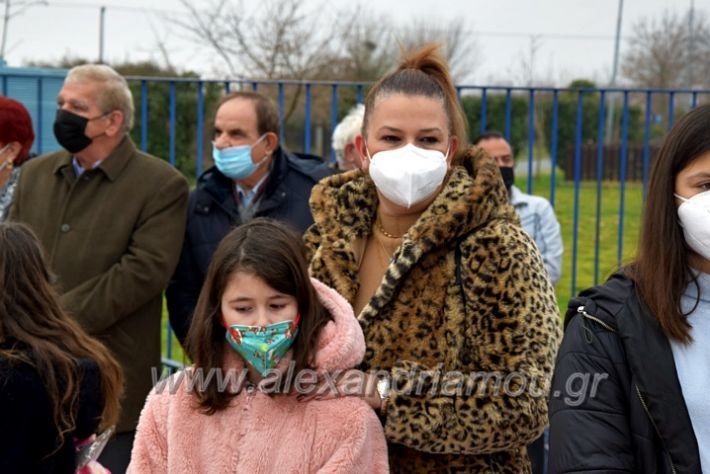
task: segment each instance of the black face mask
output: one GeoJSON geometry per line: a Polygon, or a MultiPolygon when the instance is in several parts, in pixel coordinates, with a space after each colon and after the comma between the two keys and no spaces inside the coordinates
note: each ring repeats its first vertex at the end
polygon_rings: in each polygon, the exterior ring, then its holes
{"type": "Polygon", "coordinates": [[[510,192],[511,188],[514,183],[514,167],[499,167],[499,169],[508,192],[510,192]]]}
{"type": "Polygon", "coordinates": [[[85,131],[89,119],[68,111],[60,109],[57,112],[53,128],[54,134],[57,140],[61,146],[71,153],[76,153],[88,147],[92,142],[92,138],[86,136],[85,131]]]}

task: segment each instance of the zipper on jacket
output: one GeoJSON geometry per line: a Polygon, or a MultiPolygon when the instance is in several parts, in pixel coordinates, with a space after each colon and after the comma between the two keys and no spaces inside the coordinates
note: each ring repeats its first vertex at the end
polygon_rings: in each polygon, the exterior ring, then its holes
{"type": "Polygon", "coordinates": [[[618,331],[612,327],[598,318],[586,312],[585,306],[579,306],[577,309],[577,313],[581,314],[583,317],[593,321],[597,323],[606,329],[612,332],[616,333],[618,331]]]}
{"type": "Polygon", "coordinates": [[[663,438],[661,437],[660,432],[654,420],[651,415],[647,405],[643,397],[637,384],[634,384],[636,392],[643,407],[656,432],[660,439],[667,457],[670,464],[671,470],[674,474],[677,472],[672,459],[670,453],[663,442],[663,438]]]}

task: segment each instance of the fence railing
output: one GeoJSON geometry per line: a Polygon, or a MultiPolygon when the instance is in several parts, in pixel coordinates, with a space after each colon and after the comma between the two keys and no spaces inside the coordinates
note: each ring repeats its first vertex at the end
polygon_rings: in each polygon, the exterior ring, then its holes
{"type": "MultiPolygon", "coordinates": [[[[514,87],[459,85],[457,90],[472,136],[489,129],[499,129],[513,146],[517,157],[516,182],[524,191],[549,198],[561,223],[565,247],[562,279],[556,287],[561,308],[580,288],[599,283],[607,275],[633,256],[651,164],[662,138],[678,117],[701,103],[710,101],[710,90],[673,89],[514,87]]],[[[333,128],[353,104],[362,102],[369,83],[320,81],[206,80],[195,78],[127,77],[134,96],[136,124],[131,135],[141,149],[166,159],[193,180],[210,164],[212,117],[215,105],[223,92],[240,89],[257,91],[272,98],[278,107],[281,139],[291,150],[320,155],[334,161],[330,138],[333,128]]],[[[37,134],[34,150],[39,153],[48,152],[59,148],[51,133],[56,97],[66,71],[28,71],[0,68],[0,93],[22,100],[31,112],[37,134]]],[[[165,352],[168,360],[173,356],[173,338],[168,334],[165,352]]]]}

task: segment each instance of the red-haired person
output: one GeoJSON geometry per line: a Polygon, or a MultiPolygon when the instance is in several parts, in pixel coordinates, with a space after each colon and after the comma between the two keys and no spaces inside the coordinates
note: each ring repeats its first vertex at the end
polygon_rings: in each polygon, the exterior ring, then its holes
{"type": "Polygon", "coordinates": [[[21,165],[30,157],[30,149],[35,138],[30,115],[24,106],[18,101],[5,97],[0,97],[0,222],[6,219],[12,200],[13,193],[21,170],[21,165]]]}

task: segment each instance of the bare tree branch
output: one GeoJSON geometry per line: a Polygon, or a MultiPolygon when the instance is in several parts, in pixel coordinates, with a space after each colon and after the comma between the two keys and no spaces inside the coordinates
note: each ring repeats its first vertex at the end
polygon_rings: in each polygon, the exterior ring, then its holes
{"type": "Polygon", "coordinates": [[[188,10],[190,21],[185,21],[178,17],[171,18],[172,22],[181,27],[195,38],[198,42],[207,44],[221,57],[232,75],[239,75],[231,59],[235,52],[227,47],[223,42],[221,37],[215,34],[212,26],[222,19],[223,12],[226,8],[228,4],[228,0],[218,0],[214,2],[203,11],[199,11],[189,0],[180,0],[181,4],[188,10]]]}
{"type": "Polygon", "coordinates": [[[666,12],[660,19],[643,18],[634,25],[627,52],[623,57],[622,74],[635,85],[643,87],[668,87],[701,86],[710,85],[708,62],[710,58],[710,26],[705,16],[699,12],[694,12],[691,31],[688,11],[683,17],[673,12],[666,12]]]}
{"type": "Polygon", "coordinates": [[[442,51],[450,66],[453,78],[460,83],[471,77],[477,66],[478,60],[478,46],[475,38],[472,33],[472,28],[467,25],[462,17],[448,21],[427,19],[416,21],[408,27],[401,28],[397,33],[400,44],[407,50],[413,49],[426,43],[439,43],[442,47],[442,51]]]}
{"type": "Polygon", "coordinates": [[[161,38],[155,25],[150,17],[151,16],[146,16],[155,39],[157,48],[162,58],[166,68],[169,71],[176,71],[171,60],[169,51],[168,50],[165,38],[161,38]]]}
{"type": "Polygon", "coordinates": [[[48,5],[47,0],[4,0],[5,6],[2,19],[2,38],[0,41],[0,60],[4,60],[6,51],[9,24],[11,19],[23,13],[31,7],[41,5],[48,5]]]}

